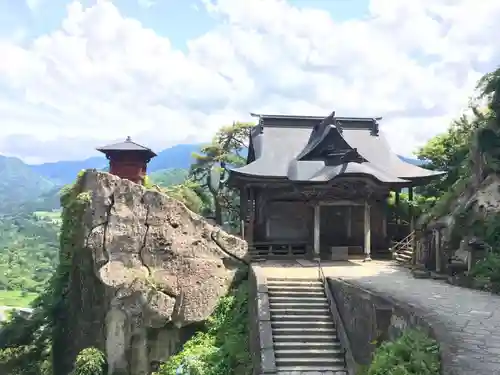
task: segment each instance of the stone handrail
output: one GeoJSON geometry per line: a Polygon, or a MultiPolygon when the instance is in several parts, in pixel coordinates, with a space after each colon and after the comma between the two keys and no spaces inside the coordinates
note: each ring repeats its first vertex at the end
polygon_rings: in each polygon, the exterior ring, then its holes
{"type": "Polygon", "coordinates": [[[338,309],[332,292],[331,291],[329,284],[324,274],[321,263],[321,260],[318,260],[318,275],[324,287],[325,293],[328,301],[329,307],[331,313],[336,326],[337,335],[339,339],[341,345],[344,351],[345,364],[349,375],[355,375],[357,366],[353,356],[350,341],[347,335],[342,318],[338,309]]]}
{"type": "Polygon", "coordinates": [[[268,291],[266,283],[266,279],[258,265],[251,265],[249,272],[249,297],[248,301],[249,315],[250,347],[253,364],[253,375],[276,374],[276,367],[272,333],[270,309],[268,291]]]}

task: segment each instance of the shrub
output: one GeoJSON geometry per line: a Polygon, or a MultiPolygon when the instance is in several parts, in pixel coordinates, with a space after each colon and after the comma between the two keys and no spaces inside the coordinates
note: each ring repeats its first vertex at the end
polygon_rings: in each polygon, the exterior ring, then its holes
{"type": "Polygon", "coordinates": [[[366,373],[368,375],[440,375],[440,364],[439,347],[437,343],[422,332],[418,330],[407,330],[396,340],[392,342],[385,342],[375,351],[372,363],[366,373]]]}
{"type": "Polygon", "coordinates": [[[75,362],[75,367],[71,375],[105,375],[106,360],[104,354],[100,350],[91,347],[82,350],[78,355],[75,362]]]}
{"type": "Polygon", "coordinates": [[[230,375],[234,374],[247,375],[252,373],[251,357],[249,351],[248,316],[248,291],[246,282],[242,284],[228,295],[221,298],[214,312],[207,322],[207,329],[203,332],[199,332],[183,346],[182,351],[170,358],[160,369],[157,375],[174,375],[178,374],[191,375],[230,375]]]}

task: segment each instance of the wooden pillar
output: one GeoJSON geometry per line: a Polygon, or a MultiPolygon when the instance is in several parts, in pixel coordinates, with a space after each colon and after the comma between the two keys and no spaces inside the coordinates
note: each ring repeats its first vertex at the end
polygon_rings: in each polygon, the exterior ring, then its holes
{"type": "Polygon", "coordinates": [[[352,236],[352,206],[348,206],[347,209],[347,238],[349,238],[349,240],[352,236]]]}
{"type": "Polygon", "coordinates": [[[388,232],[388,227],[387,229],[388,221],[388,217],[387,219],[388,211],[388,204],[387,200],[385,200],[381,202],[382,208],[381,206],[382,212],[382,234],[385,242],[387,240],[388,232]]]}
{"type": "MultiPolygon", "coordinates": [[[[395,205],[394,210],[395,208],[395,214],[396,224],[399,224],[400,222],[399,212],[400,206],[400,191],[398,190],[396,191],[395,192],[395,205]]],[[[399,231],[399,228],[398,229],[399,231]]]]}
{"type": "Polygon", "coordinates": [[[242,187],[241,189],[240,187],[240,234],[241,238],[245,239],[245,227],[247,219],[248,211],[248,194],[247,189],[246,187],[242,187]]]}
{"type": "Polygon", "coordinates": [[[415,223],[413,203],[414,198],[413,191],[413,186],[409,186],[408,189],[409,212],[410,218],[410,233],[413,233],[411,240],[411,247],[413,251],[412,262],[414,266],[417,262],[417,250],[416,241],[417,237],[415,232],[414,234],[415,228],[415,223]]]}
{"type": "Polygon", "coordinates": [[[249,208],[249,220],[247,229],[246,238],[245,238],[249,245],[250,247],[253,243],[254,231],[255,216],[255,212],[257,208],[256,205],[255,196],[255,192],[253,189],[249,189],[248,194],[250,207],[249,208]]]}
{"type": "Polygon", "coordinates": [[[410,186],[408,188],[408,197],[409,205],[410,225],[410,232],[414,231],[415,230],[413,202],[414,197],[413,194],[413,188],[414,187],[410,186]]]}
{"type": "Polygon", "coordinates": [[[371,259],[371,221],[370,206],[368,202],[369,201],[365,201],[364,208],[364,245],[365,261],[370,261],[371,259]]]}
{"type": "Polygon", "coordinates": [[[441,273],[441,231],[442,230],[438,229],[434,231],[435,249],[435,263],[436,261],[435,268],[437,273],[441,273]]]}
{"type": "Polygon", "coordinates": [[[313,248],[314,254],[314,258],[316,259],[320,257],[320,206],[317,202],[314,206],[314,250],[313,248]]]}

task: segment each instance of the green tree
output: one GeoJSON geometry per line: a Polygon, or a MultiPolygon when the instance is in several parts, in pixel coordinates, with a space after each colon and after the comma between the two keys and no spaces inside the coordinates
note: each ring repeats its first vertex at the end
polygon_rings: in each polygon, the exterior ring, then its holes
{"type": "Polygon", "coordinates": [[[255,124],[240,122],[234,122],[231,126],[226,126],[219,130],[210,144],[203,147],[200,154],[194,154],[195,162],[191,168],[190,174],[194,181],[198,182],[202,188],[207,190],[210,196],[216,223],[222,225],[226,220],[231,221],[239,215],[239,202],[237,201],[238,193],[227,186],[227,173],[226,166],[236,167],[244,165],[246,160],[244,153],[247,149],[250,129],[255,124]]]}

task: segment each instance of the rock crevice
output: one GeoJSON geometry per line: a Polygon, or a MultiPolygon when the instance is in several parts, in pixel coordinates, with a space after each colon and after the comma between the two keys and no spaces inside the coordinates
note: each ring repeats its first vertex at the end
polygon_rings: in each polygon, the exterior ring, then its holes
{"type": "MultiPolygon", "coordinates": [[[[206,320],[214,310],[219,298],[227,293],[237,272],[248,265],[247,246],[246,242],[219,229],[188,209],[180,202],[155,190],[148,190],[141,186],[107,173],[87,171],[79,181],[79,191],[90,192],[91,200],[82,217],[84,228],[84,243],[75,245],[75,251],[82,251],[91,256],[93,274],[87,276],[93,278],[100,289],[104,288],[106,302],[102,303],[100,315],[104,317],[105,330],[102,334],[103,340],[94,344],[107,354],[109,375],[144,375],[149,373],[151,364],[163,361],[174,351],[182,341],[183,327],[206,320]]],[[[82,322],[87,318],[85,309],[65,324],[70,324],[69,333],[81,326],[91,329],[102,330],[103,322],[82,322]]],[[[78,285],[68,285],[75,296],[93,292],[82,288],[78,285]]],[[[76,341],[73,353],[78,353],[82,349],[76,341]]],[[[72,264],[75,269],[79,264],[72,264]]]]}

